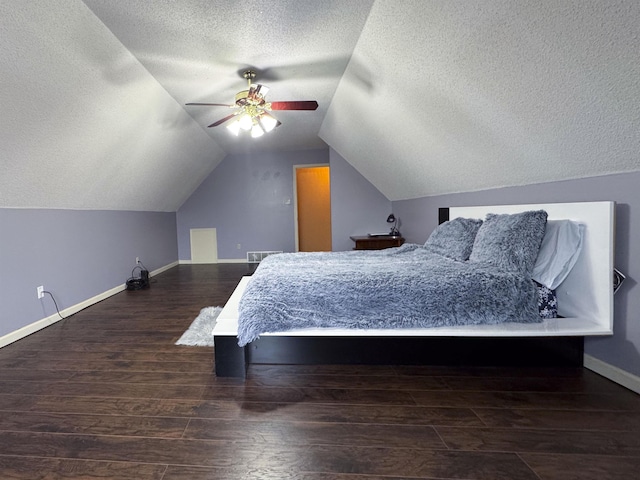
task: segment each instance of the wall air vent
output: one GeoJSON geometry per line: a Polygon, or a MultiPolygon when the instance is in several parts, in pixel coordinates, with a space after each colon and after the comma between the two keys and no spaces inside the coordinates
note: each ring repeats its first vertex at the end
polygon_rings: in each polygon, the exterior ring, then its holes
{"type": "Polygon", "coordinates": [[[247,262],[250,263],[260,263],[263,259],[269,255],[280,253],[283,253],[283,251],[250,251],[252,252],[247,252],[247,262]]]}

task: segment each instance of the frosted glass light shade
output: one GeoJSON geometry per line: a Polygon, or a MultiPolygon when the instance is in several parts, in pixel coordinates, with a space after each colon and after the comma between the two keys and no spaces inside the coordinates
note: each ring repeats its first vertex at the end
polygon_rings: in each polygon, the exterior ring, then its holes
{"type": "Polygon", "coordinates": [[[252,119],[249,115],[245,113],[239,118],[238,122],[241,129],[248,131],[251,129],[253,124],[252,119]]]}
{"type": "Polygon", "coordinates": [[[260,117],[260,123],[265,132],[269,132],[275,128],[277,124],[277,120],[274,117],[267,113],[263,113],[260,117]]]}
{"type": "Polygon", "coordinates": [[[240,124],[238,120],[234,120],[234,121],[230,123],[227,127],[227,128],[230,132],[236,136],[238,136],[240,129],[240,124]]]}
{"type": "Polygon", "coordinates": [[[255,123],[252,128],[251,131],[251,135],[253,138],[257,138],[261,136],[265,133],[261,126],[257,123],[255,123]]]}

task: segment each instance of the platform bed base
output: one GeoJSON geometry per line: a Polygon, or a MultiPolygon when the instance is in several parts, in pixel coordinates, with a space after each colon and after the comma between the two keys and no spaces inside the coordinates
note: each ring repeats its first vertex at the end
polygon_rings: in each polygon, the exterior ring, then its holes
{"type": "Polygon", "coordinates": [[[238,347],[236,336],[215,336],[215,371],[217,376],[245,378],[249,364],[308,365],[334,364],[356,365],[421,365],[444,366],[503,366],[526,367],[582,367],[584,337],[306,337],[264,336],[245,347],[238,347]]]}

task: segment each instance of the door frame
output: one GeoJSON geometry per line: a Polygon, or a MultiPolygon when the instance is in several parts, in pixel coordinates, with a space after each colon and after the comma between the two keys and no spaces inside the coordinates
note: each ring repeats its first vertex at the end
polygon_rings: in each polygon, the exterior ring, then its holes
{"type": "Polygon", "coordinates": [[[297,181],[297,170],[304,168],[329,167],[329,173],[330,171],[330,163],[318,163],[316,164],[301,164],[293,165],[293,200],[294,206],[293,210],[294,220],[295,247],[295,251],[299,252],[298,209],[298,204],[297,181]]]}

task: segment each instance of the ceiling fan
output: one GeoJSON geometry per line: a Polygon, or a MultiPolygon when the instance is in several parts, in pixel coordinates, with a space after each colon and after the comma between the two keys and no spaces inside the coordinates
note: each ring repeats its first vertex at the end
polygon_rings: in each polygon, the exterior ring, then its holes
{"type": "Polygon", "coordinates": [[[226,127],[237,136],[241,130],[250,131],[252,137],[259,137],[282,124],[268,112],[275,110],[315,110],[319,107],[317,101],[289,101],[267,102],[265,96],[269,90],[266,86],[259,84],[252,84],[252,80],[256,77],[256,72],[252,70],[243,71],[243,76],[248,82],[248,88],[237,93],[235,97],[235,104],[203,103],[189,103],[185,105],[206,106],[220,106],[237,109],[235,112],[207,126],[215,127],[233,119],[235,120],[226,127]]]}

